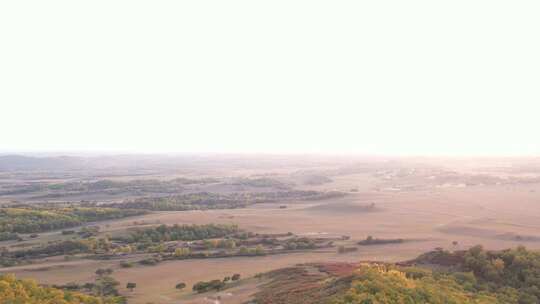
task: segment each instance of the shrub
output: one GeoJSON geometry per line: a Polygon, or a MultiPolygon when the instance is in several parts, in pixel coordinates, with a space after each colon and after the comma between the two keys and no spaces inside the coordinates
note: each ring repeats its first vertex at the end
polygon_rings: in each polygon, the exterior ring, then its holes
{"type": "Polygon", "coordinates": [[[186,284],[182,282],[178,283],[175,287],[176,289],[181,290],[185,288],[186,286],[186,284]]]}

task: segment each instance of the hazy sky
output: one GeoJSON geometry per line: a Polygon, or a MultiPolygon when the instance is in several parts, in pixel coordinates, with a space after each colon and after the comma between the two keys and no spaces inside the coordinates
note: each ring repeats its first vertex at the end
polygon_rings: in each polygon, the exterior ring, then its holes
{"type": "Polygon", "coordinates": [[[0,151],[46,150],[172,152],[286,152],[388,154],[540,154],[540,1],[314,1],[255,1],[203,1],[44,1],[0,1],[0,151]]]}

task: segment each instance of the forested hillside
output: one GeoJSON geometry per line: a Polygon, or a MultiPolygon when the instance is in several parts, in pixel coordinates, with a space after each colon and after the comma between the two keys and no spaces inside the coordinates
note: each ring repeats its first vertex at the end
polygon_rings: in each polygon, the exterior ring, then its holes
{"type": "Polygon", "coordinates": [[[129,216],[141,215],[146,213],[146,211],[140,210],[121,209],[113,208],[87,207],[71,206],[67,207],[61,206],[46,206],[42,207],[34,206],[21,206],[16,208],[4,208],[0,209],[0,233],[30,233],[41,232],[77,226],[90,222],[117,219],[129,216]]]}
{"type": "Polygon", "coordinates": [[[476,246],[466,251],[450,252],[439,250],[425,254],[414,261],[400,264],[371,263],[355,264],[338,263],[334,264],[308,264],[280,270],[264,275],[269,281],[255,297],[255,303],[307,304],[311,303],[324,304],[415,304],[419,303],[442,304],[535,304],[540,302],[540,253],[528,250],[523,247],[501,251],[484,251],[481,246],[476,246]]]}
{"type": "Polygon", "coordinates": [[[54,288],[43,287],[31,280],[18,280],[12,275],[0,275],[0,303],[5,304],[96,304],[115,303],[108,301],[103,301],[96,297],[78,293],[65,291],[54,288]]]}

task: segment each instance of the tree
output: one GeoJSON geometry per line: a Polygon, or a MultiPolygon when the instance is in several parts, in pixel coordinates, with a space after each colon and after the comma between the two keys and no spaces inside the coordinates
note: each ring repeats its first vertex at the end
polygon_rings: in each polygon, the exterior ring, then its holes
{"type": "Polygon", "coordinates": [[[92,291],[95,287],[95,284],[93,283],[88,282],[86,283],[82,286],[82,287],[88,291],[88,292],[92,291]]]}
{"type": "Polygon", "coordinates": [[[228,240],[226,240],[224,246],[229,249],[233,249],[236,248],[236,242],[234,240],[230,239],[228,240]]]}
{"type": "Polygon", "coordinates": [[[128,261],[121,261],[120,264],[121,267],[124,268],[129,268],[133,267],[133,263],[128,261]]]}
{"type": "Polygon", "coordinates": [[[248,248],[244,246],[241,246],[239,250],[239,254],[243,255],[247,255],[249,252],[248,248]]]}
{"type": "Polygon", "coordinates": [[[101,276],[96,280],[95,287],[96,294],[99,296],[117,296],[118,292],[116,288],[120,283],[113,278],[109,276],[101,276]]]}
{"type": "Polygon", "coordinates": [[[101,269],[97,269],[95,273],[100,277],[112,274],[113,272],[113,270],[109,268],[103,269],[99,268],[101,269]]]}
{"type": "Polygon", "coordinates": [[[238,274],[234,274],[231,278],[232,281],[236,281],[240,279],[241,275],[237,273],[238,274]]]}
{"type": "Polygon", "coordinates": [[[208,283],[203,281],[202,281],[194,284],[192,288],[194,292],[195,291],[199,293],[202,293],[206,291],[208,287],[208,283]]]}
{"type": "Polygon", "coordinates": [[[213,280],[209,282],[210,288],[210,289],[214,289],[219,291],[225,287],[225,283],[224,283],[220,280],[213,280]]]}
{"type": "Polygon", "coordinates": [[[0,303],[14,303],[37,303],[79,304],[83,303],[90,304],[104,303],[96,297],[73,291],[65,291],[61,289],[46,287],[38,285],[34,280],[19,280],[13,275],[0,275],[0,303]]]}
{"type": "Polygon", "coordinates": [[[191,252],[190,248],[184,247],[180,248],[176,248],[174,254],[175,257],[180,257],[189,256],[191,252]]]}
{"type": "Polygon", "coordinates": [[[131,293],[135,287],[136,289],[136,283],[128,282],[126,285],[127,290],[128,289],[130,289],[131,293]]]}
{"type": "Polygon", "coordinates": [[[185,288],[186,286],[186,284],[182,282],[178,283],[175,287],[176,289],[181,290],[185,288]]]}
{"type": "Polygon", "coordinates": [[[265,252],[264,247],[262,245],[258,245],[256,246],[254,251],[256,255],[263,255],[265,252]]]}
{"type": "Polygon", "coordinates": [[[197,283],[193,285],[193,291],[195,291],[198,293],[203,293],[212,290],[218,290],[218,291],[224,288],[225,287],[225,283],[220,280],[215,279],[217,280],[212,280],[207,282],[203,281],[197,283]]]}

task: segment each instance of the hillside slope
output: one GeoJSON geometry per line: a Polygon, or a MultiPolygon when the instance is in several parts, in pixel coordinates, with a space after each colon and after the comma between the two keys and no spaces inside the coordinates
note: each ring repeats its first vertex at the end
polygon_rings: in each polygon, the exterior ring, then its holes
{"type": "Polygon", "coordinates": [[[530,304],[539,303],[540,295],[540,253],[526,250],[522,247],[496,252],[483,250],[479,245],[466,251],[450,252],[439,250],[427,253],[415,260],[400,264],[370,263],[349,264],[345,263],[299,265],[271,272],[261,276],[267,280],[255,297],[252,303],[265,304],[389,304],[414,304],[419,303],[442,304],[530,304]]]}

